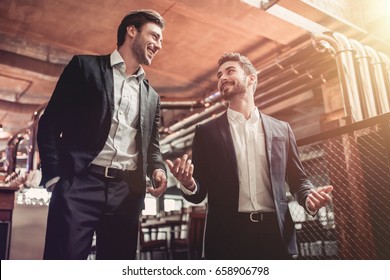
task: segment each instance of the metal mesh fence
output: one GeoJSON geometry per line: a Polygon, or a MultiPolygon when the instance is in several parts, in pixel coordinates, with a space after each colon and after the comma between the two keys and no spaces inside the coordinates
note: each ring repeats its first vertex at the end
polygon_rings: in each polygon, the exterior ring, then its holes
{"type": "Polygon", "coordinates": [[[390,125],[390,113],[378,117],[308,138],[298,142],[301,158],[307,172],[315,186],[333,185],[332,203],[320,210],[315,217],[308,216],[304,211],[293,199],[290,203],[290,207],[297,230],[297,234],[300,259],[390,259],[390,125]]]}

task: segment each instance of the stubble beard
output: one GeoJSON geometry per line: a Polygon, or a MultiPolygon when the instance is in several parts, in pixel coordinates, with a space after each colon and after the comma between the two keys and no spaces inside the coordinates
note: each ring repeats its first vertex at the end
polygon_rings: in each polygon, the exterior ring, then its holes
{"type": "Polygon", "coordinates": [[[224,100],[229,101],[235,96],[244,95],[246,91],[245,82],[244,80],[236,85],[230,90],[231,89],[226,89],[222,92],[222,96],[224,100]]]}
{"type": "Polygon", "coordinates": [[[150,65],[152,61],[152,59],[147,57],[147,50],[145,50],[145,47],[142,41],[140,36],[137,34],[134,38],[133,44],[131,45],[131,49],[135,57],[135,58],[139,64],[148,65],[150,65]]]}

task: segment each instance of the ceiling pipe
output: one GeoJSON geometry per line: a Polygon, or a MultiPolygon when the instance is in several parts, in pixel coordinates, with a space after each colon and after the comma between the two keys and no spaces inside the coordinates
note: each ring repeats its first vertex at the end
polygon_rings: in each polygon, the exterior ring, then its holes
{"type": "Polygon", "coordinates": [[[376,93],[378,110],[379,114],[390,112],[390,101],[389,97],[390,93],[388,85],[386,83],[386,75],[388,78],[388,73],[386,73],[386,67],[384,64],[383,57],[384,59],[385,55],[380,56],[378,52],[371,47],[365,45],[365,49],[369,55],[371,59],[371,64],[373,75],[373,79],[375,83],[377,89],[376,93]]]}
{"type": "Polygon", "coordinates": [[[27,104],[15,102],[12,102],[4,100],[0,100],[0,110],[1,110],[14,113],[23,114],[32,114],[35,110],[41,106],[41,104],[27,104]]]}
{"type": "Polygon", "coordinates": [[[383,76],[384,86],[386,90],[385,90],[387,93],[386,99],[387,98],[389,102],[389,107],[390,105],[390,98],[389,94],[390,90],[390,58],[386,55],[380,52],[378,52],[379,55],[382,62],[382,66],[383,76]]]}
{"type": "Polygon", "coordinates": [[[313,67],[305,68],[301,67],[295,68],[283,73],[277,73],[277,78],[272,79],[261,82],[256,92],[264,95],[267,91],[271,91],[275,89],[283,86],[287,84],[291,87],[291,83],[296,79],[300,77],[304,77],[312,79],[316,76],[320,77],[326,72],[336,68],[333,60],[329,59],[325,60],[321,60],[316,63],[315,68],[313,67]]]}
{"type": "Polygon", "coordinates": [[[170,132],[175,132],[183,128],[198,122],[203,119],[217,112],[226,108],[226,106],[221,103],[217,103],[205,109],[202,112],[194,114],[186,118],[181,121],[176,123],[168,128],[169,133],[170,132]]]}
{"type": "Polygon", "coordinates": [[[311,44],[306,44],[301,48],[303,49],[291,51],[280,56],[278,56],[274,59],[274,63],[265,67],[261,69],[260,74],[261,72],[261,77],[271,77],[276,72],[289,69],[291,65],[301,62],[305,63],[309,62],[308,58],[311,57],[320,56],[315,50],[311,44]]]}
{"type": "Polygon", "coordinates": [[[293,92],[294,94],[305,91],[311,88],[312,89],[319,86],[332,78],[337,76],[336,69],[329,68],[326,72],[324,71],[318,70],[318,73],[321,73],[321,75],[314,73],[312,78],[303,75],[296,79],[292,82],[286,84],[281,87],[276,87],[271,90],[255,96],[255,102],[259,102],[259,103],[262,108],[273,105],[284,100],[293,96],[292,94],[289,94],[289,92],[293,92]]]}
{"type": "Polygon", "coordinates": [[[203,108],[204,106],[201,101],[161,101],[161,109],[192,109],[203,108]]]}
{"type": "Polygon", "coordinates": [[[162,153],[165,154],[169,152],[174,148],[176,148],[175,145],[177,145],[184,141],[184,142],[188,142],[188,146],[192,144],[192,141],[189,141],[189,139],[192,139],[195,129],[197,125],[205,123],[221,115],[224,111],[223,109],[223,111],[215,114],[211,116],[186,128],[169,135],[160,141],[160,145],[162,153]]]}
{"type": "Polygon", "coordinates": [[[375,87],[373,82],[371,78],[372,76],[370,65],[370,57],[367,53],[363,45],[359,42],[353,39],[350,39],[351,46],[355,52],[355,58],[356,64],[358,71],[358,79],[359,87],[361,90],[362,106],[362,110],[364,118],[370,118],[378,115],[376,95],[375,87]]]}
{"type": "Polygon", "coordinates": [[[324,53],[328,53],[335,58],[337,65],[339,79],[341,92],[343,99],[344,114],[347,116],[351,116],[352,121],[356,121],[360,117],[361,119],[360,103],[357,109],[354,100],[353,93],[351,89],[352,85],[350,72],[349,74],[346,69],[350,68],[350,64],[353,64],[353,60],[351,50],[347,51],[344,47],[342,47],[336,39],[328,34],[320,33],[313,33],[312,38],[312,42],[317,51],[324,53]]]}
{"type": "Polygon", "coordinates": [[[354,55],[354,51],[348,38],[344,35],[335,31],[332,35],[335,40],[339,43],[340,48],[340,52],[335,55],[340,56],[342,61],[342,68],[345,74],[348,90],[348,92],[352,107],[351,109],[352,117],[354,122],[363,120],[364,118],[362,108],[361,96],[361,92],[357,78],[357,71],[355,65],[354,55]]]}
{"type": "Polygon", "coordinates": [[[382,62],[383,62],[384,72],[385,73],[387,73],[387,75],[385,75],[389,80],[390,78],[390,58],[388,56],[381,52],[378,52],[378,53],[380,57],[382,62]]]}

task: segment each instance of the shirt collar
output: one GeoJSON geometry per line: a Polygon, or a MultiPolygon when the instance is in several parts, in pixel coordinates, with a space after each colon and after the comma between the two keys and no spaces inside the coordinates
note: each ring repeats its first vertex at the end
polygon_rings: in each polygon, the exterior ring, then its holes
{"type": "Polygon", "coordinates": [[[227,115],[229,120],[232,121],[240,121],[244,122],[248,121],[249,123],[253,123],[257,122],[260,118],[260,114],[258,109],[259,108],[255,107],[251,114],[250,118],[247,121],[242,114],[229,108],[227,110],[227,115]]]}
{"type": "MultiPolygon", "coordinates": [[[[124,74],[126,70],[126,66],[124,60],[116,48],[111,54],[110,57],[110,61],[111,67],[115,67],[117,69],[122,73],[120,74],[124,74]]],[[[131,75],[136,77],[139,82],[145,78],[145,74],[144,70],[141,65],[140,65],[138,69],[135,74],[131,75]]]]}

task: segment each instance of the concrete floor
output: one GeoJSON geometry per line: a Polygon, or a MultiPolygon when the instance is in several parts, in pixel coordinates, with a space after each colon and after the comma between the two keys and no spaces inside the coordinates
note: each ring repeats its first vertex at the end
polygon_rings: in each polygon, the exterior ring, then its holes
{"type": "Polygon", "coordinates": [[[47,217],[48,208],[47,206],[21,205],[15,204],[13,215],[11,238],[10,255],[10,260],[40,260],[42,259],[47,217]]]}

